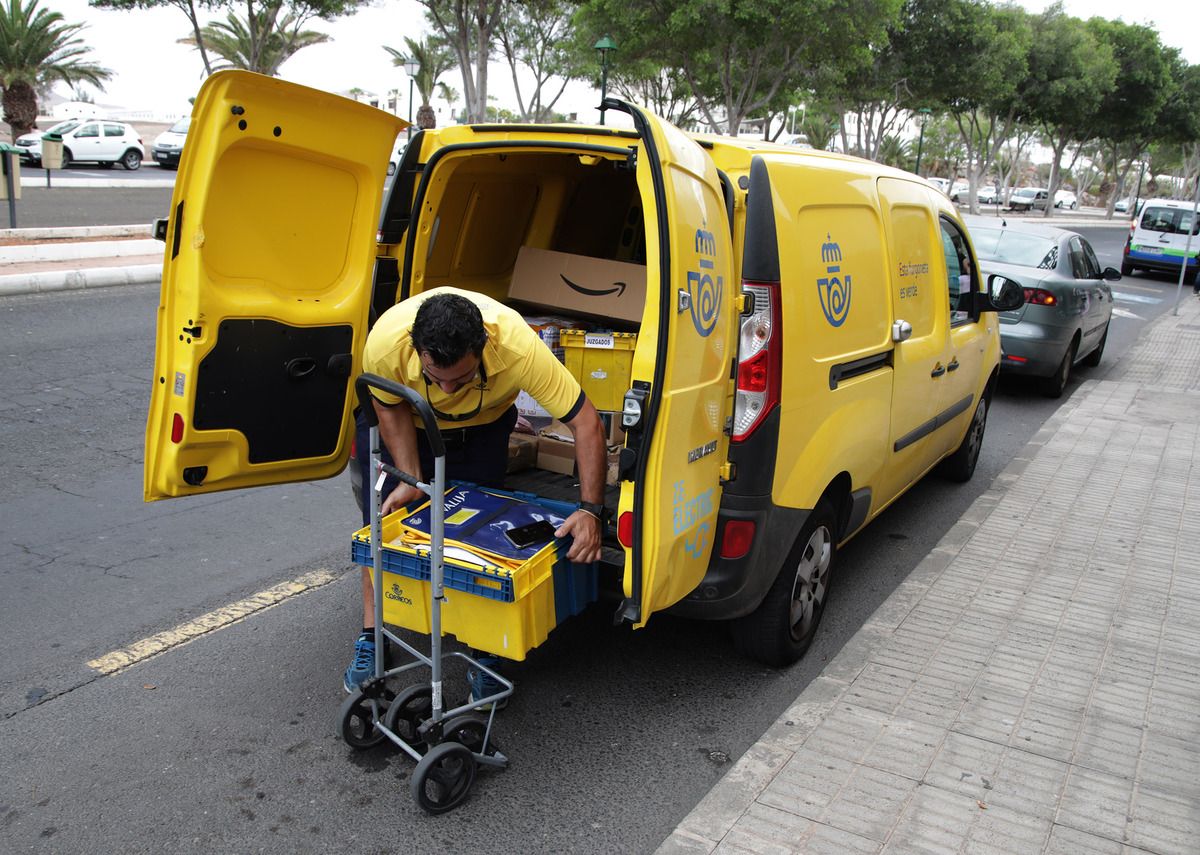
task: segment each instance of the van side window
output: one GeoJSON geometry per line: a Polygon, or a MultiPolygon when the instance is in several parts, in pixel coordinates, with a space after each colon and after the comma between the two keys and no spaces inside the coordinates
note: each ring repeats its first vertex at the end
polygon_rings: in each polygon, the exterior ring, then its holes
{"type": "Polygon", "coordinates": [[[948,292],[947,296],[951,322],[953,326],[970,320],[971,292],[979,290],[979,280],[968,247],[965,237],[955,225],[944,219],[940,221],[948,292]]]}

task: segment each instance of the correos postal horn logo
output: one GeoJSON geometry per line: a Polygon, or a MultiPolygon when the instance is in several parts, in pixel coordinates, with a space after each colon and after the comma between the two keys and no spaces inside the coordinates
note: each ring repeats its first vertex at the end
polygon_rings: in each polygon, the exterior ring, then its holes
{"type": "Polygon", "coordinates": [[[847,274],[843,278],[838,275],[841,271],[842,253],[839,245],[827,234],[827,241],[821,247],[822,261],[826,266],[827,276],[817,279],[818,292],[823,312],[828,322],[834,327],[840,327],[847,318],[851,303],[851,276],[847,274]]]}
{"type": "Polygon", "coordinates": [[[717,252],[717,243],[712,233],[703,229],[698,229],[695,234],[694,244],[698,260],[699,270],[689,270],[687,276],[691,315],[695,328],[702,337],[707,337],[713,332],[720,314],[723,285],[723,276],[713,274],[717,252]]]}

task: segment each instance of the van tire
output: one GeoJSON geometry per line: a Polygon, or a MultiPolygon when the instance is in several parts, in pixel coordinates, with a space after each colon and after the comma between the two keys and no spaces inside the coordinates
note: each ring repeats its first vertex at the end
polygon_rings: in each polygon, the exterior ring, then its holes
{"type": "Polygon", "coordinates": [[[965,435],[959,447],[940,464],[939,471],[946,479],[965,483],[971,479],[976,468],[982,446],[990,403],[989,397],[985,394],[978,403],[965,435]]]}
{"type": "Polygon", "coordinates": [[[829,587],[836,555],[837,533],[837,517],[829,501],[822,498],[808,517],[781,570],[759,606],[750,614],[732,622],[732,634],[735,649],[744,656],[774,667],[788,666],[801,658],[812,642],[828,599],[829,587]]]}
{"type": "Polygon", "coordinates": [[[1136,268],[1133,265],[1126,261],[1123,261],[1121,265],[1121,272],[1123,276],[1132,276],[1136,268]]]}

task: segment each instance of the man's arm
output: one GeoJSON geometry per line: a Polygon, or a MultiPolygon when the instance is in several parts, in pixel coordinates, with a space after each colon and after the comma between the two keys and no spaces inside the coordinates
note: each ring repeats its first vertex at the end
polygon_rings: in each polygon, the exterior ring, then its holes
{"type": "MultiPolygon", "coordinates": [[[[372,398],[372,403],[378,418],[381,439],[390,453],[396,467],[402,471],[423,480],[417,448],[416,428],[413,421],[411,407],[403,402],[395,406],[387,406],[372,398]]],[[[382,510],[384,515],[392,512],[425,494],[411,486],[401,483],[384,500],[382,510]]]]}
{"type": "MultiPolygon", "coordinates": [[[[604,499],[606,458],[605,434],[599,415],[590,401],[585,398],[583,405],[575,417],[566,423],[574,435],[576,460],[580,479],[581,501],[603,505],[604,499]]],[[[569,560],[586,563],[598,560],[601,553],[601,521],[593,515],[581,509],[573,513],[556,532],[557,537],[573,535],[574,541],[567,555],[569,560]]]]}

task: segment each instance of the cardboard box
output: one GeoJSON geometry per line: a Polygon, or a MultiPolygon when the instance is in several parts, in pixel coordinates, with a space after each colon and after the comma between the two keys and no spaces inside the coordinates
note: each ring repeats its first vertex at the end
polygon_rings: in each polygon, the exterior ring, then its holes
{"type": "Polygon", "coordinates": [[[578,311],[601,317],[640,322],[645,304],[646,266],[527,247],[520,247],[509,290],[509,298],[557,310],[578,311]]]}
{"type": "Polygon", "coordinates": [[[508,449],[508,455],[506,473],[512,473],[536,466],[538,454],[538,437],[529,434],[513,433],[509,436],[508,449]]]}
{"type": "Polygon", "coordinates": [[[614,486],[618,484],[618,474],[620,454],[620,446],[609,446],[607,454],[606,477],[606,484],[609,486],[614,486]]]}
{"type": "Polygon", "coordinates": [[[575,468],[575,449],[573,441],[565,441],[552,436],[543,435],[538,437],[537,468],[566,475],[573,475],[575,468]]]}

